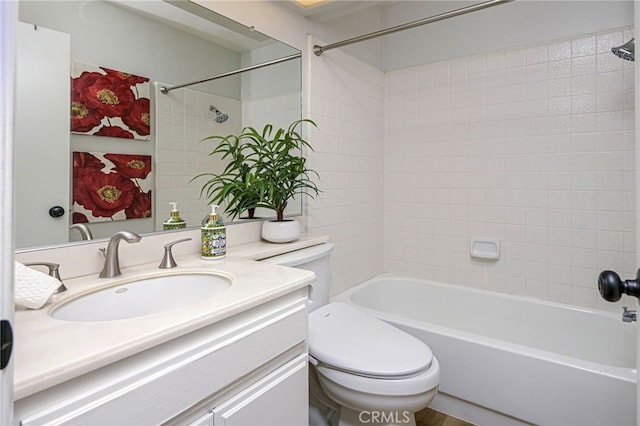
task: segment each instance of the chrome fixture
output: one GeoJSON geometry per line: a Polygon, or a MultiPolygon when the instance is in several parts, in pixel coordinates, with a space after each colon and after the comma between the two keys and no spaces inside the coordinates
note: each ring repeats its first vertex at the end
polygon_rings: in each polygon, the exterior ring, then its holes
{"type": "Polygon", "coordinates": [[[183,84],[170,87],[163,86],[159,89],[162,94],[167,94],[173,90],[207,82],[234,75],[262,68],[295,59],[301,58],[301,53],[297,53],[291,55],[273,60],[232,71],[220,74],[207,78],[183,84]]]}
{"type": "Polygon", "coordinates": [[[60,286],[55,290],[54,294],[62,292],[67,290],[67,288],[64,284],[60,276],[59,271],[59,264],[46,262],[34,262],[30,263],[25,263],[24,266],[44,266],[48,268],[48,275],[60,281],[60,286]]]}
{"type": "Polygon", "coordinates": [[[229,118],[227,114],[223,113],[219,110],[213,105],[210,105],[209,109],[210,111],[215,113],[216,115],[215,121],[218,123],[224,123],[229,118]]]}
{"type": "Polygon", "coordinates": [[[424,25],[473,12],[485,9],[494,6],[513,1],[514,0],[490,0],[485,2],[472,5],[429,17],[414,21],[371,33],[334,43],[323,46],[317,45],[313,45],[313,51],[316,56],[320,56],[324,52],[336,48],[371,39],[424,25]]]}
{"type": "Polygon", "coordinates": [[[625,60],[634,61],[634,38],[633,38],[621,46],[613,47],[611,50],[615,55],[625,60]]]}
{"type": "Polygon", "coordinates": [[[128,243],[136,243],[141,240],[141,236],[133,232],[127,231],[119,231],[113,235],[109,241],[105,254],[105,261],[103,269],[98,277],[103,278],[109,278],[121,275],[121,271],[119,266],[118,247],[121,240],[124,240],[128,243]]]}
{"type": "Polygon", "coordinates": [[[75,229],[81,234],[83,240],[92,240],[93,236],[91,231],[87,225],[83,223],[78,223],[71,225],[69,228],[70,230],[75,229]]]}
{"type": "Polygon", "coordinates": [[[159,268],[163,269],[167,269],[176,267],[177,265],[173,257],[171,249],[175,244],[192,240],[192,238],[185,238],[183,239],[177,240],[167,244],[164,247],[164,255],[162,260],[159,266],[159,268]]]}
{"type": "Polygon", "coordinates": [[[630,310],[625,306],[623,306],[623,308],[622,321],[628,323],[632,322],[637,321],[637,311],[635,310],[630,310]]]}

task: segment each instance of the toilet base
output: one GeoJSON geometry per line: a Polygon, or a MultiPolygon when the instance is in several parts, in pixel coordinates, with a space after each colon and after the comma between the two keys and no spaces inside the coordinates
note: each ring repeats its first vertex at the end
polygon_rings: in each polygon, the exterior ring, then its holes
{"type": "Polygon", "coordinates": [[[338,426],[339,423],[340,407],[326,395],[322,389],[318,379],[316,370],[313,364],[309,364],[309,426],[338,426]]]}
{"type": "Polygon", "coordinates": [[[434,398],[437,393],[437,387],[418,395],[390,396],[366,395],[344,388],[336,383],[320,380],[318,372],[314,365],[310,365],[310,403],[314,414],[310,420],[310,426],[416,426],[415,413],[428,405],[434,398]]]}

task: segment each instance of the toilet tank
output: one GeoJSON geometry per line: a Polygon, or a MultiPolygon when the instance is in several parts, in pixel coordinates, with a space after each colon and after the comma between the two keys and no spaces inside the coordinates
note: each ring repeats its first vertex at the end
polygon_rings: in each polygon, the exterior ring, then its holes
{"type": "Polygon", "coordinates": [[[262,260],[264,262],[303,269],[313,271],[316,275],[316,280],[311,286],[308,308],[310,312],[328,303],[329,301],[329,288],[330,284],[329,275],[329,256],[334,247],[334,243],[325,243],[294,251],[262,260]]]}

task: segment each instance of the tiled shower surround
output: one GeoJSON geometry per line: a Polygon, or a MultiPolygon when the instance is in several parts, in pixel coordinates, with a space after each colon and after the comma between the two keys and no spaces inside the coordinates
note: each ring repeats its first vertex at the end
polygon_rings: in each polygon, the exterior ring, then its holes
{"type": "MultiPolygon", "coordinates": [[[[283,93],[260,99],[239,100],[185,88],[165,95],[160,93],[158,84],[155,89],[156,123],[155,129],[156,145],[156,179],[155,204],[158,208],[158,212],[155,216],[155,229],[162,229],[162,224],[168,217],[170,209],[169,202],[177,202],[181,217],[186,221],[188,226],[198,226],[209,210],[207,204],[208,200],[206,196],[200,196],[201,188],[209,178],[203,177],[191,181],[196,176],[203,173],[221,173],[224,167],[219,155],[208,155],[216,146],[218,139],[202,140],[212,136],[226,136],[232,134],[239,134],[245,126],[254,126],[261,131],[265,123],[270,123],[276,128],[289,126],[292,115],[294,118],[300,112],[300,98],[299,91],[292,93],[283,93]],[[215,122],[216,114],[211,111],[211,105],[228,115],[228,119],[221,123],[215,122]]],[[[218,212],[223,215],[225,222],[230,220],[221,207],[218,212]]],[[[257,214],[272,215],[272,212],[257,210],[257,214]]],[[[300,211],[299,204],[291,203],[296,212],[300,211]]]]}
{"type": "Polygon", "coordinates": [[[203,173],[218,173],[223,170],[218,157],[208,155],[215,146],[213,142],[200,142],[205,138],[212,135],[225,135],[239,132],[242,127],[242,106],[239,100],[205,93],[189,89],[180,90],[164,95],[160,93],[157,85],[155,92],[156,118],[156,175],[157,189],[154,195],[158,209],[155,215],[155,229],[162,229],[162,223],[168,218],[170,209],[169,202],[177,202],[181,217],[186,221],[188,226],[199,226],[202,219],[208,212],[206,208],[206,198],[200,199],[200,190],[207,178],[191,181],[197,175],[203,173]],[[229,116],[225,123],[215,123],[216,114],[209,109],[212,104],[229,116]]]}
{"type": "Polygon", "coordinates": [[[394,71],[386,73],[384,157],[384,240],[386,269],[391,273],[524,295],[589,307],[620,309],[602,300],[597,291],[597,276],[602,269],[612,269],[627,278],[635,276],[635,153],[634,130],[634,63],[619,59],[609,50],[634,36],[630,28],[595,34],[394,71]],[[501,258],[497,261],[473,260],[469,254],[470,239],[475,237],[501,240],[501,258]]]}
{"type": "Polygon", "coordinates": [[[330,235],[336,246],[331,257],[331,294],[336,294],[384,271],[384,162],[384,73],[336,49],[329,54],[310,58],[310,116],[318,124],[318,130],[311,130],[310,139],[314,152],[307,152],[309,167],[318,172],[321,179],[319,185],[323,192],[317,199],[308,201],[306,209],[308,228],[311,232],[330,235]]]}

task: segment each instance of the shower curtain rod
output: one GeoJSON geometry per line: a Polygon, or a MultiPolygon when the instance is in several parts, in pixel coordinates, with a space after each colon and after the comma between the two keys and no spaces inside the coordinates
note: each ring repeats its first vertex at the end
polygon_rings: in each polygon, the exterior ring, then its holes
{"type": "Polygon", "coordinates": [[[166,87],[164,86],[160,87],[160,93],[167,94],[173,90],[207,82],[225,77],[226,77],[261,68],[296,59],[301,57],[301,53],[297,53],[288,56],[243,68],[228,72],[216,75],[208,78],[179,85],[170,87],[166,87]]]}
{"type": "Polygon", "coordinates": [[[386,35],[405,30],[446,19],[477,11],[501,4],[510,2],[515,0],[492,0],[476,4],[422,19],[360,36],[338,42],[332,43],[324,46],[314,45],[313,50],[316,56],[320,56],[325,51],[359,42],[386,35]]]}

